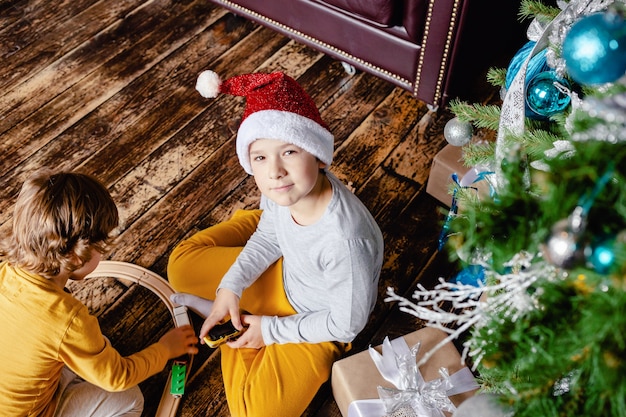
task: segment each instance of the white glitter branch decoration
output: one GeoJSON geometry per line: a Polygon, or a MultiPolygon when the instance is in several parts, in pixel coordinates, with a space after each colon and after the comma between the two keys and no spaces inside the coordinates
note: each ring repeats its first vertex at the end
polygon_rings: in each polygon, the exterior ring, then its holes
{"type": "MultiPolygon", "coordinates": [[[[419,283],[413,295],[414,302],[396,294],[393,288],[388,288],[386,302],[397,301],[401,310],[425,321],[427,326],[443,330],[449,335],[424,355],[417,366],[421,366],[441,347],[458,337],[473,326],[480,327],[488,323],[490,317],[501,313],[508,320],[515,321],[525,313],[537,307],[537,303],[527,290],[541,277],[556,277],[555,268],[543,261],[532,264],[533,256],[524,252],[516,255],[507,265],[511,267],[511,274],[498,274],[483,265],[489,281],[495,284],[477,286],[448,282],[439,277],[439,283],[430,291],[419,283]],[[452,307],[450,312],[439,307],[445,302],[450,303],[452,307]],[[449,324],[454,324],[456,328],[448,328],[449,324]]],[[[483,355],[483,348],[470,339],[463,344],[462,359],[464,363],[468,356],[474,358],[473,370],[475,370],[483,355]]]]}

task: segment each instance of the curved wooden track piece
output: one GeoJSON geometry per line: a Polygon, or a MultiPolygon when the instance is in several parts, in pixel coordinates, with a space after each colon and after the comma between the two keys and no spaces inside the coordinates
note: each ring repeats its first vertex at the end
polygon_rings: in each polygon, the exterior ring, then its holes
{"type": "MultiPolygon", "coordinates": [[[[150,290],[159,297],[168,309],[176,326],[181,325],[181,317],[175,313],[175,307],[178,313],[182,309],[185,313],[182,324],[191,323],[191,320],[185,307],[172,302],[169,297],[175,293],[174,289],[170,286],[169,282],[157,274],[147,269],[137,265],[125,262],[115,261],[101,261],[96,269],[85,278],[100,278],[107,277],[130,281],[138,284],[150,290]]],[[[171,384],[171,373],[170,371],[155,417],[174,417],[178,408],[181,397],[170,394],[171,384]]],[[[186,371],[189,372],[193,358],[190,354],[190,360],[186,371]]]]}

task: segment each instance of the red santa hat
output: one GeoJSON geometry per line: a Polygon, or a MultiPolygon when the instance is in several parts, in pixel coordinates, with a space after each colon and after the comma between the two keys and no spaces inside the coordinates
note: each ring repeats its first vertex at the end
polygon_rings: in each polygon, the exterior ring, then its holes
{"type": "Polygon", "coordinates": [[[240,164],[248,174],[252,174],[249,156],[250,143],[258,139],[275,139],[293,144],[312,154],[328,166],[332,163],[335,139],[322,119],[314,102],[294,79],[281,72],[244,74],[222,81],[214,71],[204,71],[198,77],[196,88],[204,98],[215,98],[220,93],[246,97],[246,105],[237,135],[236,148],[240,164]]]}

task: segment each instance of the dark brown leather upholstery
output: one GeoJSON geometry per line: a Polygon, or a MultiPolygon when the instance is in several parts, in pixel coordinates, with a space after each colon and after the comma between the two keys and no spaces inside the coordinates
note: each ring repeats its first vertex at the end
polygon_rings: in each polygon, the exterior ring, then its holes
{"type": "Polygon", "coordinates": [[[395,9],[400,6],[399,2],[392,0],[323,0],[322,3],[326,3],[337,7],[341,10],[355,15],[368,20],[372,23],[387,27],[395,25],[394,18],[399,16],[395,9]]]}

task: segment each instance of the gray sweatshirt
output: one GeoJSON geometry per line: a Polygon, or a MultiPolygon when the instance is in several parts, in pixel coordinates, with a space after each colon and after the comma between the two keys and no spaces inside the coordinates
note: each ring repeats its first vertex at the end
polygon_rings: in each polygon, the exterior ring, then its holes
{"type": "Polygon", "coordinates": [[[364,328],[375,305],[384,249],[382,234],[372,215],[359,199],[334,175],[327,172],[333,191],[331,200],[323,216],[314,225],[302,226],[293,221],[288,207],[281,207],[265,197],[261,199],[262,215],[256,231],[249,240],[236,261],[222,279],[219,288],[227,288],[239,296],[274,262],[283,256],[283,281],[287,297],[298,314],[285,317],[262,317],[262,333],[265,344],[282,343],[318,343],[327,341],[350,342],[364,328]]]}

